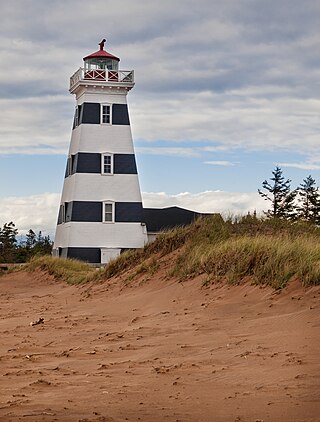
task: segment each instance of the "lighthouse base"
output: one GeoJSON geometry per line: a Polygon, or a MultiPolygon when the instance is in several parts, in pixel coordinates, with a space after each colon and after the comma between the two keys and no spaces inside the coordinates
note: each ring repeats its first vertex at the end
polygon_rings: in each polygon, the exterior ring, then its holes
{"type": "Polygon", "coordinates": [[[111,260],[116,258],[120,255],[121,251],[121,249],[111,248],[104,248],[102,249],[101,250],[101,264],[106,264],[111,261],[111,260]]]}
{"type": "Polygon", "coordinates": [[[74,247],[69,247],[67,248],[55,248],[52,253],[54,257],[55,256],[63,258],[68,258],[81,260],[93,264],[106,264],[120,255],[122,249],[118,248],[96,248],[74,247]]]}

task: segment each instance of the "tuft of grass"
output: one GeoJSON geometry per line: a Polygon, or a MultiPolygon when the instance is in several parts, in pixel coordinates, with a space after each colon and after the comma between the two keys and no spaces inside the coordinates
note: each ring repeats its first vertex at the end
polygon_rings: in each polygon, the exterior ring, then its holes
{"type": "Polygon", "coordinates": [[[20,271],[24,266],[24,264],[13,264],[9,263],[11,264],[0,264],[0,277],[4,275],[9,274],[11,273],[20,271]]]}
{"type": "Polygon", "coordinates": [[[159,263],[154,255],[149,258],[150,252],[145,253],[145,250],[131,250],[125,252],[115,259],[111,261],[99,275],[100,280],[107,279],[126,273],[131,270],[130,274],[127,276],[126,281],[131,281],[137,276],[143,273],[148,273],[152,275],[158,271],[159,267],[159,263]]]}
{"type": "Polygon", "coordinates": [[[157,237],[155,241],[147,245],[144,249],[144,255],[147,257],[154,254],[159,254],[160,256],[164,256],[170,253],[184,245],[184,244],[188,239],[190,234],[188,230],[184,227],[178,227],[173,229],[160,233],[157,237]]]}
{"type": "Polygon", "coordinates": [[[100,279],[108,279],[112,277],[117,276],[134,267],[141,262],[141,259],[143,255],[143,251],[139,249],[135,249],[133,250],[129,250],[123,253],[118,257],[110,261],[102,271],[100,275],[100,279]]]}
{"type": "Polygon", "coordinates": [[[70,284],[79,284],[93,280],[96,278],[96,270],[92,267],[84,262],[78,260],[72,259],[67,259],[49,256],[43,256],[41,257],[36,257],[32,258],[29,262],[24,268],[28,271],[33,272],[37,270],[46,272],[54,277],[54,278],[63,280],[70,284]]]}
{"type": "Polygon", "coordinates": [[[134,271],[130,273],[128,277],[127,276],[127,281],[131,281],[141,274],[148,274],[153,275],[158,271],[160,267],[159,263],[154,256],[153,258],[148,259],[135,267],[134,271]]]}

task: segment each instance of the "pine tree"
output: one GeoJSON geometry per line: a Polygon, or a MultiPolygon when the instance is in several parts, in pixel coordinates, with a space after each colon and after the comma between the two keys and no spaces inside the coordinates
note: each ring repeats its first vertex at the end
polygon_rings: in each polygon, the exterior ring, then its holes
{"type": "Polygon", "coordinates": [[[15,227],[15,225],[12,221],[4,224],[2,230],[0,227],[0,262],[14,262],[15,258],[16,246],[17,241],[16,237],[19,231],[15,227]]]}
{"type": "Polygon", "coordinates": [[[31,229],[29,229],[28,233],[26,235],[26,248],[28,249],[32,249],[35,245],[37,241],[35,232],[31,229]]]}
{"type": "Polygon", "coordinates": [[[271,218],[294,219],[296,216],[295,210],[294,203],[297,193],[296,191],[291,191],[290,185],[291,181],[290,179],[285,180],[281,168],[277,166],[272,173],[273,177],[269,178],[273,183],[269,183],[266,179],[262,184],[263,189],[268,192],[264,192],[258,189],[258,193],[266,200],[271,202],[271,208],[264,214],[268,217],[271,218]]]}
{"type": "Polygon", "coordinates": [[[320,196],[319,189],[316,185],[316,181],[309,175],[298,188],[299,198],[299,202],[297,208],[297,213],[298,217],[306,221],[319,224],[320,222],[320,196]]]}
{"type": "Polygon", "coordinates": [[[39,232],[36,239],[35,238],[35,242],[33,250],[33,255],[44,255],[51,254],[52,249],[52,245],[53,243],[50,238],[49,235],[45,236],[43,236],[41,231],[39,231],[39,232]]]}

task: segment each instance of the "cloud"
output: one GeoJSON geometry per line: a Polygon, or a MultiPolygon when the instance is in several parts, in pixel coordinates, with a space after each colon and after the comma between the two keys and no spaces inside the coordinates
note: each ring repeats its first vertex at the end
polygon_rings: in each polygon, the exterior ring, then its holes
{"type": "Polygon", "coordinates": [[[205,161],[204,163],[206,164],[220,166],[232,166],[235,164],[229,161],[205,161]]]}
{"type": "Polygon", "coordinates": [[[168,156],[199,157],[200,155],[199,151],[193,148],[175,147],[137,147],[136,150],[139,154],[160,155],[168,156]]]}
{"type": "Polygon", "coordinates": [[[14,222],[20,234],[25,234],[30,229],[37,231],[41,230],[44,234],[48,234],[52,237],[54,235],[60,198],[60,194],[54,193],[43,193],[45,194],[35,195],[24,197],[10,197],[0,198],[0,205],[1,211],[0,222],[0,226],[11,221],[14,222]]]}
{"type": "Polygon", "coordinates": [[[51,153],[65,153],[68,147],[75,99],[68,95],[68,78],[82,63],[82,57],[98,48],[97,44],[104,35],[108,40],[107,49],[122,58],[121,67],[135,69],[137,86],[128,96],[135,139],[147,142],[166,141],[183,143],[186,151],[190,143],[206,141],[220,147],[265,150],[290,150],[312,154],[318,147],[320,58],[314,53],[320,49],[319,24],[320,7],[318,2],[291,0],[262,2],[201,0],[195,4],[193,0],[185,0],[183,8],[178,0],[148,1],[144,6],[131,1],[93,0],[89,3],[83,0],[45,1],[27,0],[28,7],[20,0],[3,3],[0,19],[0,50],[4,65],[0,70],[1,115],[0,136],[1,153],[37,153],[39,148],[48,148],[51,153]],[[83,35],[83,28],[99,28],[99,33],[95,30],[83,35]],[[112,34],[105,34],[108,28],[112,28],[112,34]]]}
{"type": "Polygon", "coordinates": [[[320,170],[320,157],[319,153],[315,152],[315,153],[311,155],[307,155],[305,161],[295,162],[280,162],[278,165],[281,167],[293,168],[305,170],[320,170]]]}
{"type": "Polygon", "coordinates": [[[156,100],[145,98],[140,101],[135,100],[134,104],[130,107],[132,118],[133,133],[136,139],[140,139],[146,142],[155,142],[162,139],[188,144],[188,142],[203,142],[235,148],[241,148],[249,150],[292,150],[303,153],[312,153],[318,150],[319,136],[318,130],[319,122],[320,99],[306,100],[290,98],[273,98],[249,97],[245,94],[207,92],[199,94],[189,101],[189,93],[176,94],[175,99],[161,97],[156,100]]]}
{"type": "Polygon", "coordinates": [[[294,168],[306,170],[320,170],[320,165],[309,163],[307,162],[303,163],[288,163],[282,162],[284,163],[279,163],[280,168],[281,167],[294,168]]]}
{"type": "Polygon", "coordinates": [[[70,140],[72,120],[74,108],[63,96],[55,95],[57,96],[28,97],[17,100],[13,99],[0,99],[1,117],[0,138],[1,154],[17,153],[32,154],[66,154],[70,140]],[[68,122],[64,119],[68,117],[68,122]]]}

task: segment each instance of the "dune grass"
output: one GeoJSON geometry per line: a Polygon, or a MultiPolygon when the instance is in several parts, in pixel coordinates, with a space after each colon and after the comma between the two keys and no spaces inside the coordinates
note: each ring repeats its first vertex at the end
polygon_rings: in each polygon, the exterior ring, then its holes
{"type": "Polygon", "coordinates": [[[70,284],[79,284],[93,280],[97,277],[96,273],[96,269],[86,263],[78,260],[61,258],[49,256],[34,257],[28,262],[24,268],[28,271],[33,272],[39,270],[47,273],[53,276],[54,278],[63,280],[70,284]]]}
{"type": "Polygon", "coordinates": [[[99,271],[80,261],[46,256],[32,259],[26,267],[30,272],[38,269],[47,272],[58,279],[62,279],[71,284],[77,284],[89,281],[101,281],[121,275],[123,280],[132,280],[143,273],[154,274],[161,268],[161,259],[175,251],[175,255],[170,255],[171,263],[170,274],[182,280],[202,274],[206,275],[205,284],[217,281],[225,281],[235,284],[249,277],[253,283],[269,285],[276,289],[283,288],[292,278],[298,278],[305,285],[320,285],[320,228],[299,222],[293,223],[281,220],[265,220],[254,217],[230,218],[225,222],[218,214],[198,219],[188,227],[179,227],[159,235],[155,242],[147,245],[142,249],[125,252],[99,271]]]}
{"type": "Polygon", "coordinates": [[[177,228],[159,235],[156,241],[146,246],[143,250],[128,252],[122,255],[106,267],[102,276],[107,278],[124,273],[129,270],[134,268],[130,278],[143,272],[155,273],[161,266],[152,264],[156,257],[160,258],[176,250],[177,254],[173,260],[170,274],[182,279],[191,278],[201,274],[206,274],[206,283],[217,281],[226,281],[230,283],[238,283],[248,276],[253,283],[262,284],[267,284],[275,288],[283,288],[291,278],[299,278],[304,285],[320,284],[320,229],[314,226],[299,222],[292,223],[282,220],[265,220],[250,216],[229,219],[225,222],[218,214],[195,221],[191,226],[177,228]]]}
{"type": "Polygon", "coordinates": [[[247,217],[237,220],[230,220],[217,224],[212,220],[200,221],[198,234],[185,245],[183,252],[179,255],[171,273],[181,278],[192,277],[203,273],[207,275],[207,282],[225,280],[231,283],[238,283],[246,277],[250,277],[253,283],[270,285],[275,288],[283,288],[291,278],[299,278],[304,285],[320,284],[320,231],[317,227],[302,223],[292,223],[281,220],[262,220],[251,217],[247,217]]]}
{"type": "Polygon", "coordinates": [[[181,278],[192,277],[205,273],[207,277],[207,282],[225,280],[231,283],[238,283],[246,277],[251,277],[252,282],[259,284],[268,284],[275,288],[283,288],[292,277],[299,278],[304,285],[315,284],[320,284],[320,246],[319,239],[304,239],[300,237],[293,239],[288,237],[276,238],[272,236],[261,235],[253,237],[249,236],[233,237],[215,245],[205,244],[189,244],[184,253],[178,257],[172,273],[181,278]]]}

